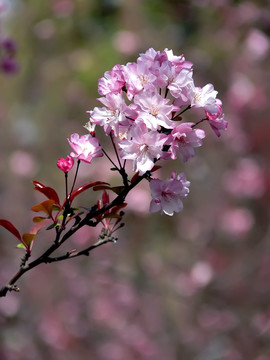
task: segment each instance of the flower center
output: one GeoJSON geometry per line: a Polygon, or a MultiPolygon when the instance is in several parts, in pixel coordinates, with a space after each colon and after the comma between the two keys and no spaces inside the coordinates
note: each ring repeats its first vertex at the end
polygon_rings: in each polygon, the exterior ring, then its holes
{"type": "Polygon", "coordinates": [[[152,105],[150,112],[151,115],[153,116],[157,116],[159,113],[159,109],[156,105],[152,105]]]}
{"type": "Polygon", "coordinates": [[[143,144],[139,146],[139,149],[140,153],[146,153],[147,152],[149,147],[147,146],[149,145],[143,144]]]}
{"type": "Polygon", "coordinates": [[[145,85],[143,84],[147,83],[148,79],[146,75],[142,74],[143,75],[139,75],[138,77],[142,85],[145,85]]]}

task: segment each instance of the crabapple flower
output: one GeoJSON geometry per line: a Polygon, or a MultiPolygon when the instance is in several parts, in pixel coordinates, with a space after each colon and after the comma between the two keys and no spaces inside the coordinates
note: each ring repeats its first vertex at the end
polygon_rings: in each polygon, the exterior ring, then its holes
{"type": "Polygon", "coordinates": [[[174,127],[175,123],[169,119],[170,114],[171,115],[172,111],[176,110],[176,107],[172,105],[168,105],[170,99],[165,99],[155,91],[144,91],[134,96],[134,104],[137,104],[138,119],[142,120],[150,130],[158,130],[159,126],[163,126],[165,128],[170,129],[174,127]]]}
{"type": "Polygon", "coordinates": [[[160,211],[165,214],[171,216],[176,212],[180,212],[183,208],[183,204],[180,198],[181,197],[185,198],[188,195],[190,182],[186,180],[184,172],[177,175],[175,171],[171,173],[171,178],[167,179],[163,181],[159,179],[151,179],[149,184],[151,192],[152,200],[150,204],[150,212],[152,213],[160,211]]]}
{"type": "Polygon", "coordinates": [[[216,104],[218,109],[217,113],[214,113],[206,112],[207,118],[211,127],[217,136],[220,137],[221,135],[220,130],[226,130],[228,125],[228,123],[225,119],[224,121],[224,114],[222,114],[222,110],[221,106],[222,104],[220,100],[218,99],[216,99],[216,104]]]}
{"type": "Polygon", "coordinates": [[[140,122],[132,127],[130,132],[131,140],[123,140],[119,142],[119,146],[121,150],[120,155],[122,159],[133,160],[133,171],[137,172],[141,175],[148,171],[152,169],[154,165],[154,159],[158,159],[162,157],[163,153],[162,149],[167,137],[163,134],[156,131],[149,131],[144,123],[140,122]]]}
{"type": "Polygon", "coordinates": [[[192,127],[195,123],[182,123],[174,128],[166,141],[166,145],[170,145],[169,153],[171,154],[171,157],[174,161],[177,157],[177,151],[180,154],[185,162],[190,158],[195,156],[194,148],[202,146],[202,140],[205,136],[205,132],[201,129],[193,129],[192,127]]]}
{"type": "Polygon", "coordinates": [[[123,72],[126,82],[127,98],[131,101],[134,96],[138,93],[144,89],[154,88],[153,82],[156,80],[156,76],[150,71],[148,62],[139,61],[136,63],[129,63],[125,66],[122,67],[123,72]]]}
{"type": "Polygon", "coordinates": [[[115,94],[111,93],[106,95],[107,96],[97,99],[106,106],[101,108],[95,107],[93,111],[90,111],[90,122],[96,124],[103,126],[105,132],[108,136],[112,130],[117,137],[119,134],[119,125],[126,126],[130,124],[129,118],[137,118],[137,113],[126,105],[125,101],[121,94],[115,94]]]}
{"type": "Polygon", "coordinates": [[[96,124],[92,124],[89,120],[84,126],[84,128],[86,128],[89,132],[92,137],[95,137],[95,130],[96,124]]]}
{"type": "Polygon", "coordinates": [[[97,138],[93,137],[89,134],[80,136],[76,133],[75,133],[71,135],[70,140],[68,139],[69,144],[73,150],[78,154],[76,154],[72,151],[70,154],[71,157],[76,158],[83,161],[87,163],[91,163],[92,159],[95,157],[100,157],[104,155],[101,151],[102,147],[100,146],[97,138]]]}
{"type": "Polygon", "coordinates": [[[217,113],[219,110],[217,105],[216,96],[218,92],[214,90],[214,88],[212,84],[208,84],[203,87],[204,88],[196,87],[191,87],[190,90],[190,94],[191,106],[194,107],[199,108],[203,108],[206,112],[213,113],[217,113]]]}
{"type": "Polygon", "coordinates": [[[121,67],[121,65],[117,64],[109,71],[105,72],[104,77],[100,78],[98,82],[98,90],[99,94],[104,96],[110,93],[112,93],[116,94],[120,93],[125,84],[125,81],[121,67]]]}
{"type": "Polygon", "coordinates": [[[74,164],[74,159],[72,157],[68,155],[66,158],[61,158],[57,161],[57,165],[59,169],[63,171],[64,173],[68,173],[72,168],[74,164]]]}

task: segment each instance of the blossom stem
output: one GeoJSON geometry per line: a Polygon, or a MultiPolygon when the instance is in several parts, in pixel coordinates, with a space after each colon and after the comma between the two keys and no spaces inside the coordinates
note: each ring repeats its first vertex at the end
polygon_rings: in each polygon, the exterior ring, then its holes
{"type": "Polygon", "coordinates": [[[74,188],[76,181],[77,177],[80,164],[81,160],[79,158],[77,161],[77,166],[75,174],[74,179],[70,193],[70,194],[69,198],[71,196],[74,189],[74,188]]]}
{"type": "Polygon", "coordinates": [[[118,161],[120,169],[122,169],[122,166],[118,153],[115,143],[113,139],[112,133],[110,133],[110,136],[113,147],[118,161]]]}
{"type": "Polygon", "coordinates": [[[68,197],[68,173],[67,172],[63,173],[65,174],[65,184],[66,196],[66,200],[68,197]]]}
{"type": "Polygon", "coordinates": [[[204,118],[194,124],[193,126],[192,124],[192,128],[196,127],[196,126],[204,121],[208,120],[208,118],[204,118]]]}
{"type": "Polygon", "coordinates": [[[116,169],[119,171],[119,168],[118,167],[113,161],[104,149],[102,149],[102,151],[104,154],[116,169]]]}

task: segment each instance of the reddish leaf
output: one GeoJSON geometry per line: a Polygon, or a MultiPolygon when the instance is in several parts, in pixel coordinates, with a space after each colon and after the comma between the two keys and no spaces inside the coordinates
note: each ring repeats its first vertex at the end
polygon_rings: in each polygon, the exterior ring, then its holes
{"type": "Polygon", "coordinates": [[[52,224],[52,219],[46,219],[41,222],[34,224],[31,228],[29,232],[29,234],[33,234],[36,235],[41,229],[46,227],[51,224],[52,224]]]}
{"type": "Polygon", "coordinates": [[[108,183],[100,181],[95,181],[97,182],[88,183],[84,184],[76,189],[72,191],[72,192],[69,199],[71,203],[73,200],[73,199],[81,193],[88,189],[97,185],[101,185],[106,184],[104,185],[109,185],[108,183]]]}
{"type": "Polygon", "coordinates": [[[48,218],[45,217],[37,216],[33,218],[33,222],[36,223],[38,223],[43,221],[48,218]]]}
{"type": "Polygon", "coordinates": [[[112,189],[110,185],[97,185],[99,186],[94,186],[93,189],[94,191],[107,190],[105,189],[110,190],[112,189]]]}
{"type": "Polygon", "coordinates": [[[0,225],[2,226],[10,232],[22,243],[25,248],[25,249],[29,254],[31,251],[29,247],[26,242],[25,242],[23,238],[22,239],[19,232],[13,225],[13,224],[6,220],[0,219],[0,225]]]}
{"type": "Polygon", "coordinates": [[[107,204],[111,201],[109,199],[109,194],[105,191],[107,190],[104,190],[102,196],[102,202],[103,204],[107,204]]]}
{"type": "Polygon", "coordinates": [[[133,176],[131,180],[131,184],[132,183],[139,177],[139,172],[136,172],[133,176]]]}
{"type": "Polygon", "coordinates": [[[120,219],[123,217],[118,214],[110,213],[108,214],[106,214],[102,217],[105,218],[115,218],[120,219]]]}
{"type": "Polygon", "coordinates": [[[127,203],[122,203],[124,204],[114,206],[110,211],[112,213],[116,213],[120,210],[127,206],[127,203]]]}
{"type": "Polygon", "coordinates": [[[25,235],[24,233],[22,237],[23,241],[23,244],[25,244],[28,250],[29,249],[30,251],[30,247],[32,242],[36,236],[38,234],[33,234],[25,233],[25,235]]]}
{"type": "Polygon", "coordinates": [[[2,226],[10,232],[20,241],[22,241],[19,231],[16,229],[12,223],[6,220],[2,219],[0,219],[0,225],[2,226]]]}
{"type": "Polygon", "coordinates": [[[162,168],[162,166],[156,165],[150,170],[150,172],[154,172],[161,168],[162,168]]]}
{"type": "Polygon", "coordinates": [[[50,216],[52,216],[52,209],[54,204],[54,200],[47,200],[43,202],[35,205],[30,209],[33,210],[31,211],[38,212],[42,211],[46,213],[50,216]]]}
{"type": "Polygon", "coordinates": [[[56,192],[53,188],[46,186],[41,183],[37,181],[33,181],[34,187],[34,189],[42,193],[50,200],[54,200],[55,205],[60,203],[59,198],[56,192]]]}
{"type": "Polygon", "coordinates": [[[114,186],[116,187],[111,187],[111,190],[117,194],[118,195],[126,188],[123,186],[114,186]]]}

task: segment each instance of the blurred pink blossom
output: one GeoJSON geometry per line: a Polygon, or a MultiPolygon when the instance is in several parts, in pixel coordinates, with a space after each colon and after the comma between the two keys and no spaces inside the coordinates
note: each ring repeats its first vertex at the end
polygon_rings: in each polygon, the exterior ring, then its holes
{"type": "Polygon", "coordinates": [[[247,234],[250,231],[254,224],[254,216],[248,208],[241,207],[231,208],[226,210],[221,214],[219,222],[220,227],[223,231],[229,235],[237,238],[241,238],[247,234]]]}
{"type": "Polygon", "coordinates": [[[71,16],[74,10],[75,6],[75,4],[70,0],[54,0],[52,4],[52,9],[55,15],[59,17],[66,17],[71,16]]]}
{"type": "Polygon", "coordinates": [[[120,52],[126,55],[129,55],[135,52],[138,48],[140,41],[140,40],[137,34],[130,31],[127,31],[123,30],[116,33],[114,39],[113,38],[113,43],[116,49],[120,52]]]}
{"type": "Polygon", "coordinates": [[[37,163],[33,155],[25,151],[19,150],[14,152],[13,153],[10,158],[9,163],[11,170],[17,175],[27,177],[31,177],[36,174],[37,168],[37,163]]]}
{"type": "Polygon", "coordinates": [[[203,287],[207,285],[212,279],[214,274],[213,271],[212,267],[208,263],[200,261],[201,262],[197,262],[193,267],[190,274],[192,279],[198,286],[203,287]]]}
{"type": "Polygon", "coordinates": [[[228,171],[224,174],[223,181],[224,188],[235,197],[244,197],[257,198],[262,196],[265,190],[264,177],[263,171],[260,168],[256,161],[250,158],[243,158],[238,160],[235,169],[228,171]]]}
{"type": "Polygon", "coordinates": [[[263,32],[259,30],[254,28],[250,32],[246,40],[246,48],[250,56],[256,59],[260,59],[265,57],[269,52],[269,39],[263,32]]]}

